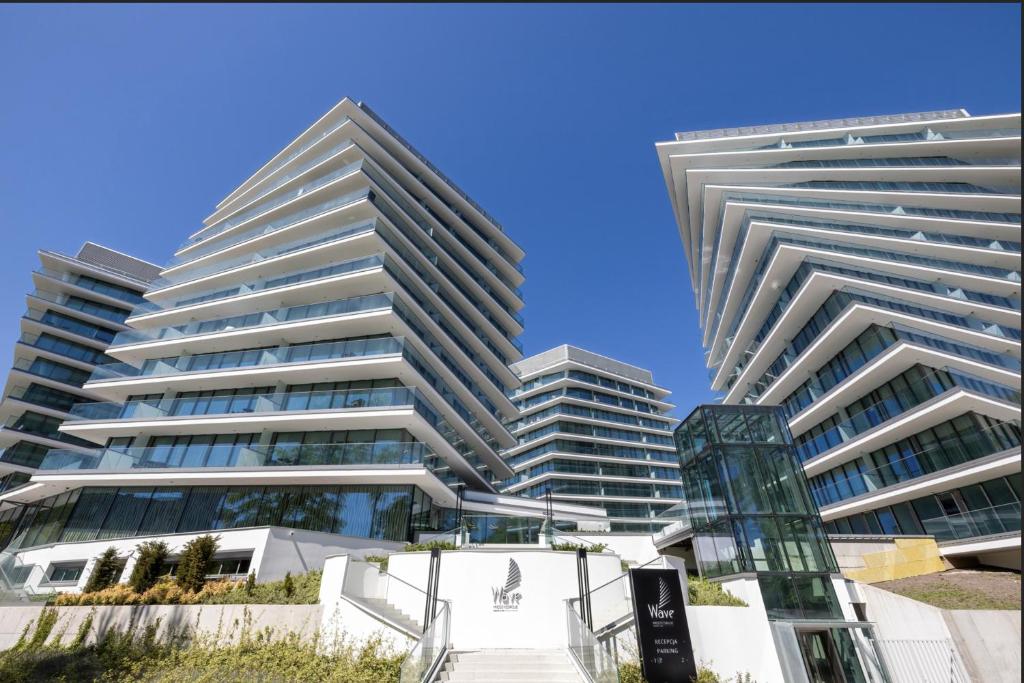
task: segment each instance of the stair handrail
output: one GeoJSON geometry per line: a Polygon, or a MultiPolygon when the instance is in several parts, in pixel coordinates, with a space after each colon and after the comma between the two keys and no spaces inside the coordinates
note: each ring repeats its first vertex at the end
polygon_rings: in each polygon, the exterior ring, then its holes
{"type": "Polygon", "coordinates": [[[401,663],[399,683],[428,683],[433,680],[449,651],[450,637],[451,606],[449,600],[440,600],[444,605],[401,663]]]}

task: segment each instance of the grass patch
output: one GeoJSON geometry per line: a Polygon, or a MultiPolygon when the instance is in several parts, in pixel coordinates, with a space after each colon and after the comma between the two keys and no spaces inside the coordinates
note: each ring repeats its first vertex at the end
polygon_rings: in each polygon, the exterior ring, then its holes
{"type": "Polygon", "coordinates": [[[980,590],[967,588],[953,584],[942,586],[925,587],[913,588],[902,588],[891,591],[904,596],[942,609],[957,610],[1021,610],[1020,603],[986,593],[980,590]]]}
{"type": "Polygon", "coordinates": [[[720,583],[713,582],[697,577],[688,577],[688,591],[690,606],[723,606],[748,607],[747,603],[724,590],[720,583]]]}

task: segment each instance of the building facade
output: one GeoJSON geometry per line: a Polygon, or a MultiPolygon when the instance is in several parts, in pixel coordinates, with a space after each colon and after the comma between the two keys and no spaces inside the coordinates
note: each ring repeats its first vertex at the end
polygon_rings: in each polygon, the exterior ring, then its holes
{"type": "MultiPolygon", "coordinates": [[[[99,400],[73,406],[60,434],[92,447],[50,450],[30,482],[7,496],[13,502],[29,505],[12,544],[18,549],[91,543],[89,554],[112,539],[171,538],[217,530],[224,549],[237,545],[230,530],[277,527],[319,535],[321,547],[390,547],[453,528],[460,513],[542,516],[543,504],[498,494],[497,483],[515,474],[498,453],[517,442],[504,425],[519,415],[508,395],[520,382],[508,366],[520,358],[522,251],[486,213],[365,106],[345,98],[219,203],[202,228],[187,238],[133,311],[107,352],[117,361],[96,367],[84,388],[99,400]]],[[[559,506],[554,515],[601,517],[594,509],[559,506]]]]}
{"type": "Polygon", "coordinates": [[[75,405],[97,400],[97,395],[83,388],[95,366],[113,361],[105,352],[115,335],[127,329],[125,320],[133,307],[143,301],[142,293],[159,272],[157,266],[87,241],[75,256],[39,250],[40,265],[32,274],[35,289],[27,297],[27,309],[20,321],[21,334],[15,345],[13,362],[0,402],[0,493],[25,484],[37,469],[50,448],[86,452],[92,447],[91,443],[57,431],[75,405]]]}
{"type": "Polygon", "coordinates": [[[711,385],[727,404],[781,405],[815,499],[830,535],[934,535],[946,560],[1019,567],[1021,478],[1020,451],[1020,114],[975,117],[955,110],[683,133],[656,146],[685,251],[701,325],[711,385]]]}
{"type": "Polygon", "coordinates": [[[609,519],[606,530],[611,532],[652,533],[665,525],[653,519],[681,500],[679,465],[670,433],[679,420],[665,416],[674,406],[666,401],[671,392],[654,384],[652,372],[572,346],[564,345],[519,361],[511,367],[523,384],[510,396],[521,417],[507,425],[518,443],[501,454],[515,474],[501,483],[503,492],[541,499],[549,493],[553,500],[605,509],[609,519]]]}

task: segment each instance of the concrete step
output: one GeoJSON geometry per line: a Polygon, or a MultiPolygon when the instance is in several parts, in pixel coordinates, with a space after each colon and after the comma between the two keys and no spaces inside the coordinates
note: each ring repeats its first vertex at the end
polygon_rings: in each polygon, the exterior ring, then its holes
{"type": "Polygon", "coordinates": [[[488,650],[454,652],[450,654],[436,680],[446,683],[580,683],[581,678],[565,652],[560,650],[494,649],[488,650]]]}
{"type": "Polygon", "coordinates": [[[421,634],[423,630],[422,625],[419,620],[399,610],[385,600],[378,598],[359,598],[347,595],[345,597],[363,606],[385,618],[387,620],[401,627],[412,634],[421,634]]]}

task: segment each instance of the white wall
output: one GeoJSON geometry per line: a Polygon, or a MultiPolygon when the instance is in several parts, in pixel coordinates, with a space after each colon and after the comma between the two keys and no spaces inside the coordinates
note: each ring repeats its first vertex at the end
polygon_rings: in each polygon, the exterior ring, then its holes
{"type": "Polygon", "coordinates": [[[404,547],[404,543],[345,536],[335,534],[275,527],[271,526],[257,572],[256,580],[262,582],[282,579],[286,572],[302,573],[323,568],[325,558],[345,552],[358,559],[368,555],[384,555],[404,547]]]}
{"type": "MultiPolygon", "coordinates": [[[[451,640],[455,649],[500,648],[561,648],[566,646],[567,628],[565,600],[579,597],[575,554],[538,549],[509,551],[505,550],[471,549],[442,552],[438,593],[440,598],[451,601],[452,625],[451,640]],[[515,609],[496,610],[493,590],[505,586],[511,558],[515,560],[521,573],[521,586],[515,590],[522,596],[515,609]]],[[[393,554],[389,560],[389,573],[418,587],[426,588],[429,552],[393,554]]],[[[621,575],[620,557],[609,553],[588,555],[590,583],[592,589],[621,575]]],[[[416,592],[400,583],[391,580],[388,589],[388,601],[397,606],[423,604],[416,592]]],[[[624,602],[623,611],[632,609],[624,602]]]]}
{"type": "Polygon", "coordinates": [[[659,553],[653,542],[653,537],[649,535],[629,534],[580,534],[572,534],[572,539],[578,539],[584,542],[592,544],[603,543],[623,560],[632,564],[640,565],[648,562],[658,557],[659,553]]]}
{"type": "MultiPolygon", "coordinates": [[[[379,638],[385,646],[399,652],[408,651],[415,642],[406,634],[391,627],[343,597],[345,590],[349,588],[372,592],[378,588],[374,585],[367,585],[369,572],[377,572],[376,568],[366,564],[355,562],[346,554],[326,558],[321,581],[320,602],[323,607],[321,626],[321,634],[325,643],[332,643],[343,637],[356,642],[362,642],[371,638],[379,638]]],[[[356,597],[375,597],[370,594],[356,597]]]]}
{"type": "Polygon", "coordinates": [[[1021,610],[943,610],[943,615],[967,669],[975,680],[997,683],[1018,683],[1021,679],[1021,610]]]}

